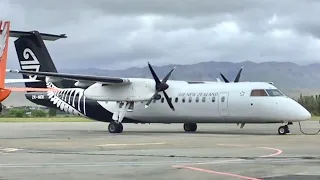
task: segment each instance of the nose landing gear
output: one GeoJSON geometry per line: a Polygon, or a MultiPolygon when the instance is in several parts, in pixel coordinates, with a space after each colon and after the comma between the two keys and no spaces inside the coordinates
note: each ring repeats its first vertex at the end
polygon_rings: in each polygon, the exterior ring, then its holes
{"type": "Polygon", "coordinates": [[[278,134],[283,135],[290,133],[290,130],[288,126],[290,124],[284,126],[280,126],[278,129],[278,134]]]}

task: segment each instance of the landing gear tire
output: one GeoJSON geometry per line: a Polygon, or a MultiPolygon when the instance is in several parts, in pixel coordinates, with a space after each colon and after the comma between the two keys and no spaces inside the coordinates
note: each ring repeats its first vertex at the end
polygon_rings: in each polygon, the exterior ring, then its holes
{"type": "Polygon", "coordinates": [[[184,123],[184,130],[187,132],[193,132],[197,130],[197,124],[195,123],[184,123]]]}
{"type": "Polygon", "coordinates": [[[112,133],[121,133],[123,131],[123,127],[122,123],[111,122],[108,127],[109,132],[112,133]]]}
{"type": "Polygon", "coordinates": [[[290,131],[288,125],[284,125],[286,126],[280,126],[278,129],[278,134],[282,135],[286,135],[286,134],[290,133],[290,131]]]}

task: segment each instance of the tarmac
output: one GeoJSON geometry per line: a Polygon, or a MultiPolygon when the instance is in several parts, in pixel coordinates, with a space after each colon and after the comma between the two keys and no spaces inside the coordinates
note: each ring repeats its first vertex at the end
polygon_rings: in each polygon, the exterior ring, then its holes
{"type": "MultiPolygon", "coordinates": [[[[124,124],[124,131],[120,134],[110,134],[107,129],[108,123],[98,122],[68,123],[0,123],[0,180],[27,179],[33,180],[68,179],[86,179],[130,180],[134,179],[161,180],[166,178],[171,180],[180,179],[186,180],[223,179],[271,180],[320,179],[320,135],[304,135],[300,132],[298,124],[290,126],[291,134],[285,135],[277,135],[277,129],[282,124],[248,124],[242,129],[234,124],[198,124],[198,132],[190,133],[184,132],[182,124],[124,124]]],[[[315,133],[320,127],[319,122],[302,122],[303,130],[309,133],[315,133]]]]}

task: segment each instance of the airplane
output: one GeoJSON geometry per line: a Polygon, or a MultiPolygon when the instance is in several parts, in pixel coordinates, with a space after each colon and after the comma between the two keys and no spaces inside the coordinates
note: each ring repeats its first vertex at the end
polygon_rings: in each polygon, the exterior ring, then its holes
{"type": "MultiPolygon", "coordinates": [[[[168,80],[175,69],[174,67],[161,81],[149,62],[148,66],[153,79],[143,78],[128,78],[58,73],[55,68],[44,43],[37,49],[32,49],[32,43],[38,43],[30,37],[21,37],[15,41],[15,46],[21,66],[26,59],[22,56],[25,49],[31,50],[39,63],[40,60],[39,68],[26,70],[15,70],[11,69],[7,72],[22,74],[24,78],[28,78],[28,75],[32,75],[43,82],[24,83],[29,87],[52,87],[62,90],[58,92],[47,92],[47,96],[32,95],[29,100],[37,103],[42,103],[50,107],[55,106],[67,112],[72,113],[106,122],[110,122],[108,127],[109,133],[121,133],[123,130],[123,123],[162,123],[166,124],[175,123],[183,123],[185,132],[193,132],[197,130],[197,123],[235,123],[243,125],[246,123],[287,123],[278,128],[278,133],[282,135],[290,133],[289,126],[294,122],[298,122],[307,120],[311,118],[311,114],[302,106],[298,103],[284,94],[272,84],[265,82],[240,82],[232,83],[210,82],[192,82],[177,80],[168,80]],[[65,84],[65,88],[61,88],[55,85],[56,83],[65,84]],[[48,61],[47,64],[40,64],[44,61],[48,61]],[[52,69],[43,69],[44,66],[52,69]]],[[[38,32],[34,31],[34,36],[37,36],[38,32]]]]}
{"type": "MultiPolygon", "coordinates": [[[[62,93],[51,93],[33,92],[32,90],[25,94],[26,99],[36,104],[48,107],[67,112],[68,113],[92,119],[97,121],[108,122],[112,119],[112,113],[106,110],[96,100],[85,99],[85,97],[79,95],[83,94],[84,89],[75,87],[75,81],[69,80],[64,80],[52,83],[60,89],[62,93]],[[61,99],[62,94],[66,98],[61,99]],[[77,102],[79,103],[72,103],[77,102]]],[[[26,69],[39,71],[58,72],[45,45],[44,40],[52,39],[57,40],[61,38],[59,35],[47,34],[44,39],[40,32],[34,31],[21,33],[16,31],[15,35],[18,39],[14,41],[16,51],[21,69],[26,69]],[[26,48],[33,56],[26,58],[23,55],[26,48]],[[25,62],[34,62],[27,64],[25,62]]],[[[45,78],[33,76],[32,78],[39,80],[38,82],[28,82],[24,85],[29,88],[50,88],[50,84],[45,82],[45,78]]],[[[127,119],[123,122],[134,123],[143,123],[143,122],[127,119]]],[[[22,75],[24,79],[29,79],[31,76],[22,75]]]]}
{"type": "Polygon", "coordinates": [[[9,21],[4,21],[0,20],[0,71],[0,113],[2,110],[3,106],[1,103],[10,95],[12,91],[21,92],[29,90],[38,91],[47,91],[50,89],[46,88],[29,88],[9,87],[5,87],[6,84],[16,83],[35,82],[39,81],[40,80],[32,79],[6,79],[6,69],[8,54],[9,40],[10,32],[10,28],[11,22],[9,21]]]}

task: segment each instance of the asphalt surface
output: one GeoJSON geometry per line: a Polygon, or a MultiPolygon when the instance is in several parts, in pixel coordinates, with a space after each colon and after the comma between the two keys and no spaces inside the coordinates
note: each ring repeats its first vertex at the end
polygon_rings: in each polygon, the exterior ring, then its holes
{"type": "MultiPolygon", "coordinates": [[[[155,180],[167,178],[171,180],[176,179],[190,180],[199,179],[257,179],[288,179],[292,180],[299,179],[320,179],[320,135],[303,135],[299,130],[298,123],[291,126],[291,135],[277,135],[277,130],[280,124],[267,124],[247,125],[242,129],[232,124],[199,124],[197,133],[184,133],[181,123],[168,125],[158,124],[144,125],[124,124],[124,131],[120,134],[110,134],[107,130],[108,123],[93,122],[91,123],[0,123],[0,180],[23,179],[37,180],[64,179],[102,179],[115,180],[150,179],[155,180]]],[[[303,122],[302,126],[306,132],[311,133],[318,131],[320,124],[316,122],[303,122]]]]}

